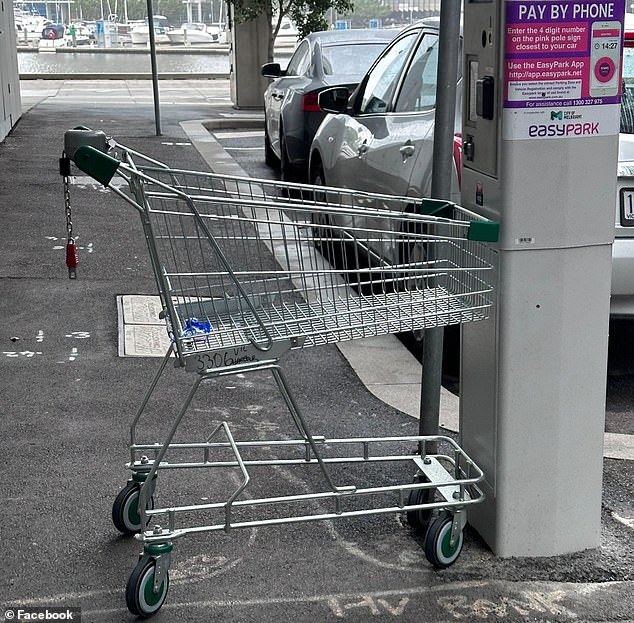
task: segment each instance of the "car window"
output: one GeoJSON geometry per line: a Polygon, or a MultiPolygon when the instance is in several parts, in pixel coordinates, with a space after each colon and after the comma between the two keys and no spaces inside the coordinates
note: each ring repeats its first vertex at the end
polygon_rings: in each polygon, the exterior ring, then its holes
{"type": "Polygon", "coordinates": [[[438,60],[438,45],[439,39],[436,34],[425,34],[421,40],[407,71],[402,87],[397,99],[395,107],[395,112],[418,112],[433,109],[435,105],[436,95],[438,60]]]}
{"type": "Polygon", "coordinates": [[[287,67],[286,74],[288,76],[295,76],[304,75],[310,64],[310,47],[307,41],[302,41],[291,58],[287,67]]]}
{"type": "Polygon", "coordinates": [[[627,47],[623,49],[623,62],[622,75],[623,85],[620,113],[620,132],[630,134],[634,134],[634,48],[627,47]]]}
{"type": "Polygon", "coordinates": [[[377,113],[386,112],[398,83],[401,71],[415,42],[418,32],[414,31],[396,41],[379,60],[369,73],[367,77],[359,110],[360,113],[377,113]]]}
{"type": "Polygon", "coordinates": [[[321,50],[323,71],[327,75],[355,75],[362,76],[386,46],[387,42],[374,42],[370,43],[323,46],[321,50]]]}

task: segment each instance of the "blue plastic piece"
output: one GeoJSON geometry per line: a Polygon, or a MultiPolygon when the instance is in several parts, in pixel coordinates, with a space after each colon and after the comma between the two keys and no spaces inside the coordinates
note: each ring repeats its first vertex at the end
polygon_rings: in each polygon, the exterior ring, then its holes
{"type": "Polygon", "coordinates": [[[194,336],[199,335],[209,334],[212,330],[210,321],[200,321],[197,317],[193,317],[185,320],[185,328],[183,332],[183,337],[190,337],[194,336]]]}

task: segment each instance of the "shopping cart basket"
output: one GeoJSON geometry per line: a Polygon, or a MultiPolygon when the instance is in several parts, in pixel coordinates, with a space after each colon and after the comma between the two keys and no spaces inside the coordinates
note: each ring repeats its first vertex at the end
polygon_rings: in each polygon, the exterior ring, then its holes
{"type": "Polygon", "coordinates": [[[278,362],[290,350],[368,337],[486,319],[490,308],[493,277],[491,242],[497,239],[497,225],[446,201],[416,200],[323,187],[281,183],[174,169],[105,137],[104,133],[81,128],[66,132],[62,164],[68,215],[70,161],[134,207],[139,213],[171,344],[130,426],[130,480],[114,500],[112,522],[123,534],[137,534],[145,549],[129,579],[125,595],[129,610],[146,617],[160,610],[167,594],[173,541],[190,533],[386,513],[405,513],[409,523],[426,532],[425,549],[428,559],[439,568],[452,564],[460,554],[467,507],[484,499],[478,485],[484,474],[451,437],[436,436],[328,438],[312,435],[278,362]],[[271,373],[298,432],[298,439],[235,440],[227,420],[195,442],[176,443],[173,438],[202,381],[258,371],[271,373]],[[239,485],[220,501],[154,507],[154,495],[160,470],[231,468],[240,475],[239,485]],[[140,443],[136,428],[170,360],[195,375],[192,387],[162,442],[140,443]],[[312,465],[321,476],[322,488],[316,493],[249,499],[245,492],[256,467],[312,465]],[[375,464],[408,461],[416,474],[407,483],[361,486],[332,475],[341,466],[375,464]],[[216,522],[200,526],[200,515],[216,522]],[[115,175],[127,184],[112,183],[115,175]]]}

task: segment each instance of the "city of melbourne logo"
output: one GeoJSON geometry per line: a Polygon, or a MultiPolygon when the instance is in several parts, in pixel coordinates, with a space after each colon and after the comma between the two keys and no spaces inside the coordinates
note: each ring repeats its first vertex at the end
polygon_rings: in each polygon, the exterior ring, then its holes
{"type": "Polygon", "coordinates": [[[560,110],[558,111],[550,111],[550,120],[554,121],[575,120],[582,119],[582,114],[577,112],[573,110],[565,111],[560,110]]]}

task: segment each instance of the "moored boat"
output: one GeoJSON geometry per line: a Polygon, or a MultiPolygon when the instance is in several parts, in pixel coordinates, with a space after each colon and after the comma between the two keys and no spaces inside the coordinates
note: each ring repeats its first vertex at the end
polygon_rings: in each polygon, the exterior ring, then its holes
{"type": "Polygon", "coordinates": [[[219,41],[219,30],[207,26],[206,24],[198,22],[190,22],[182,24],[181,28],[171,30],[166,33],[171,44],[193,45],[208,44],[219,41]]]}
{"type": "MultiPolygon", "coordinates": [[[[169,43],[169,39],[167,35],[169,31],[169,25],[165,16],[155,15],[153,20],[154,30],[154,35],[155,43],[160,44],[165,43],[169,43]]],[[[131,28],[130,33],[131,42],[136,45],[147,44],[149,41],[149,26],[147,22],[137,25],[131,28]]]]}

